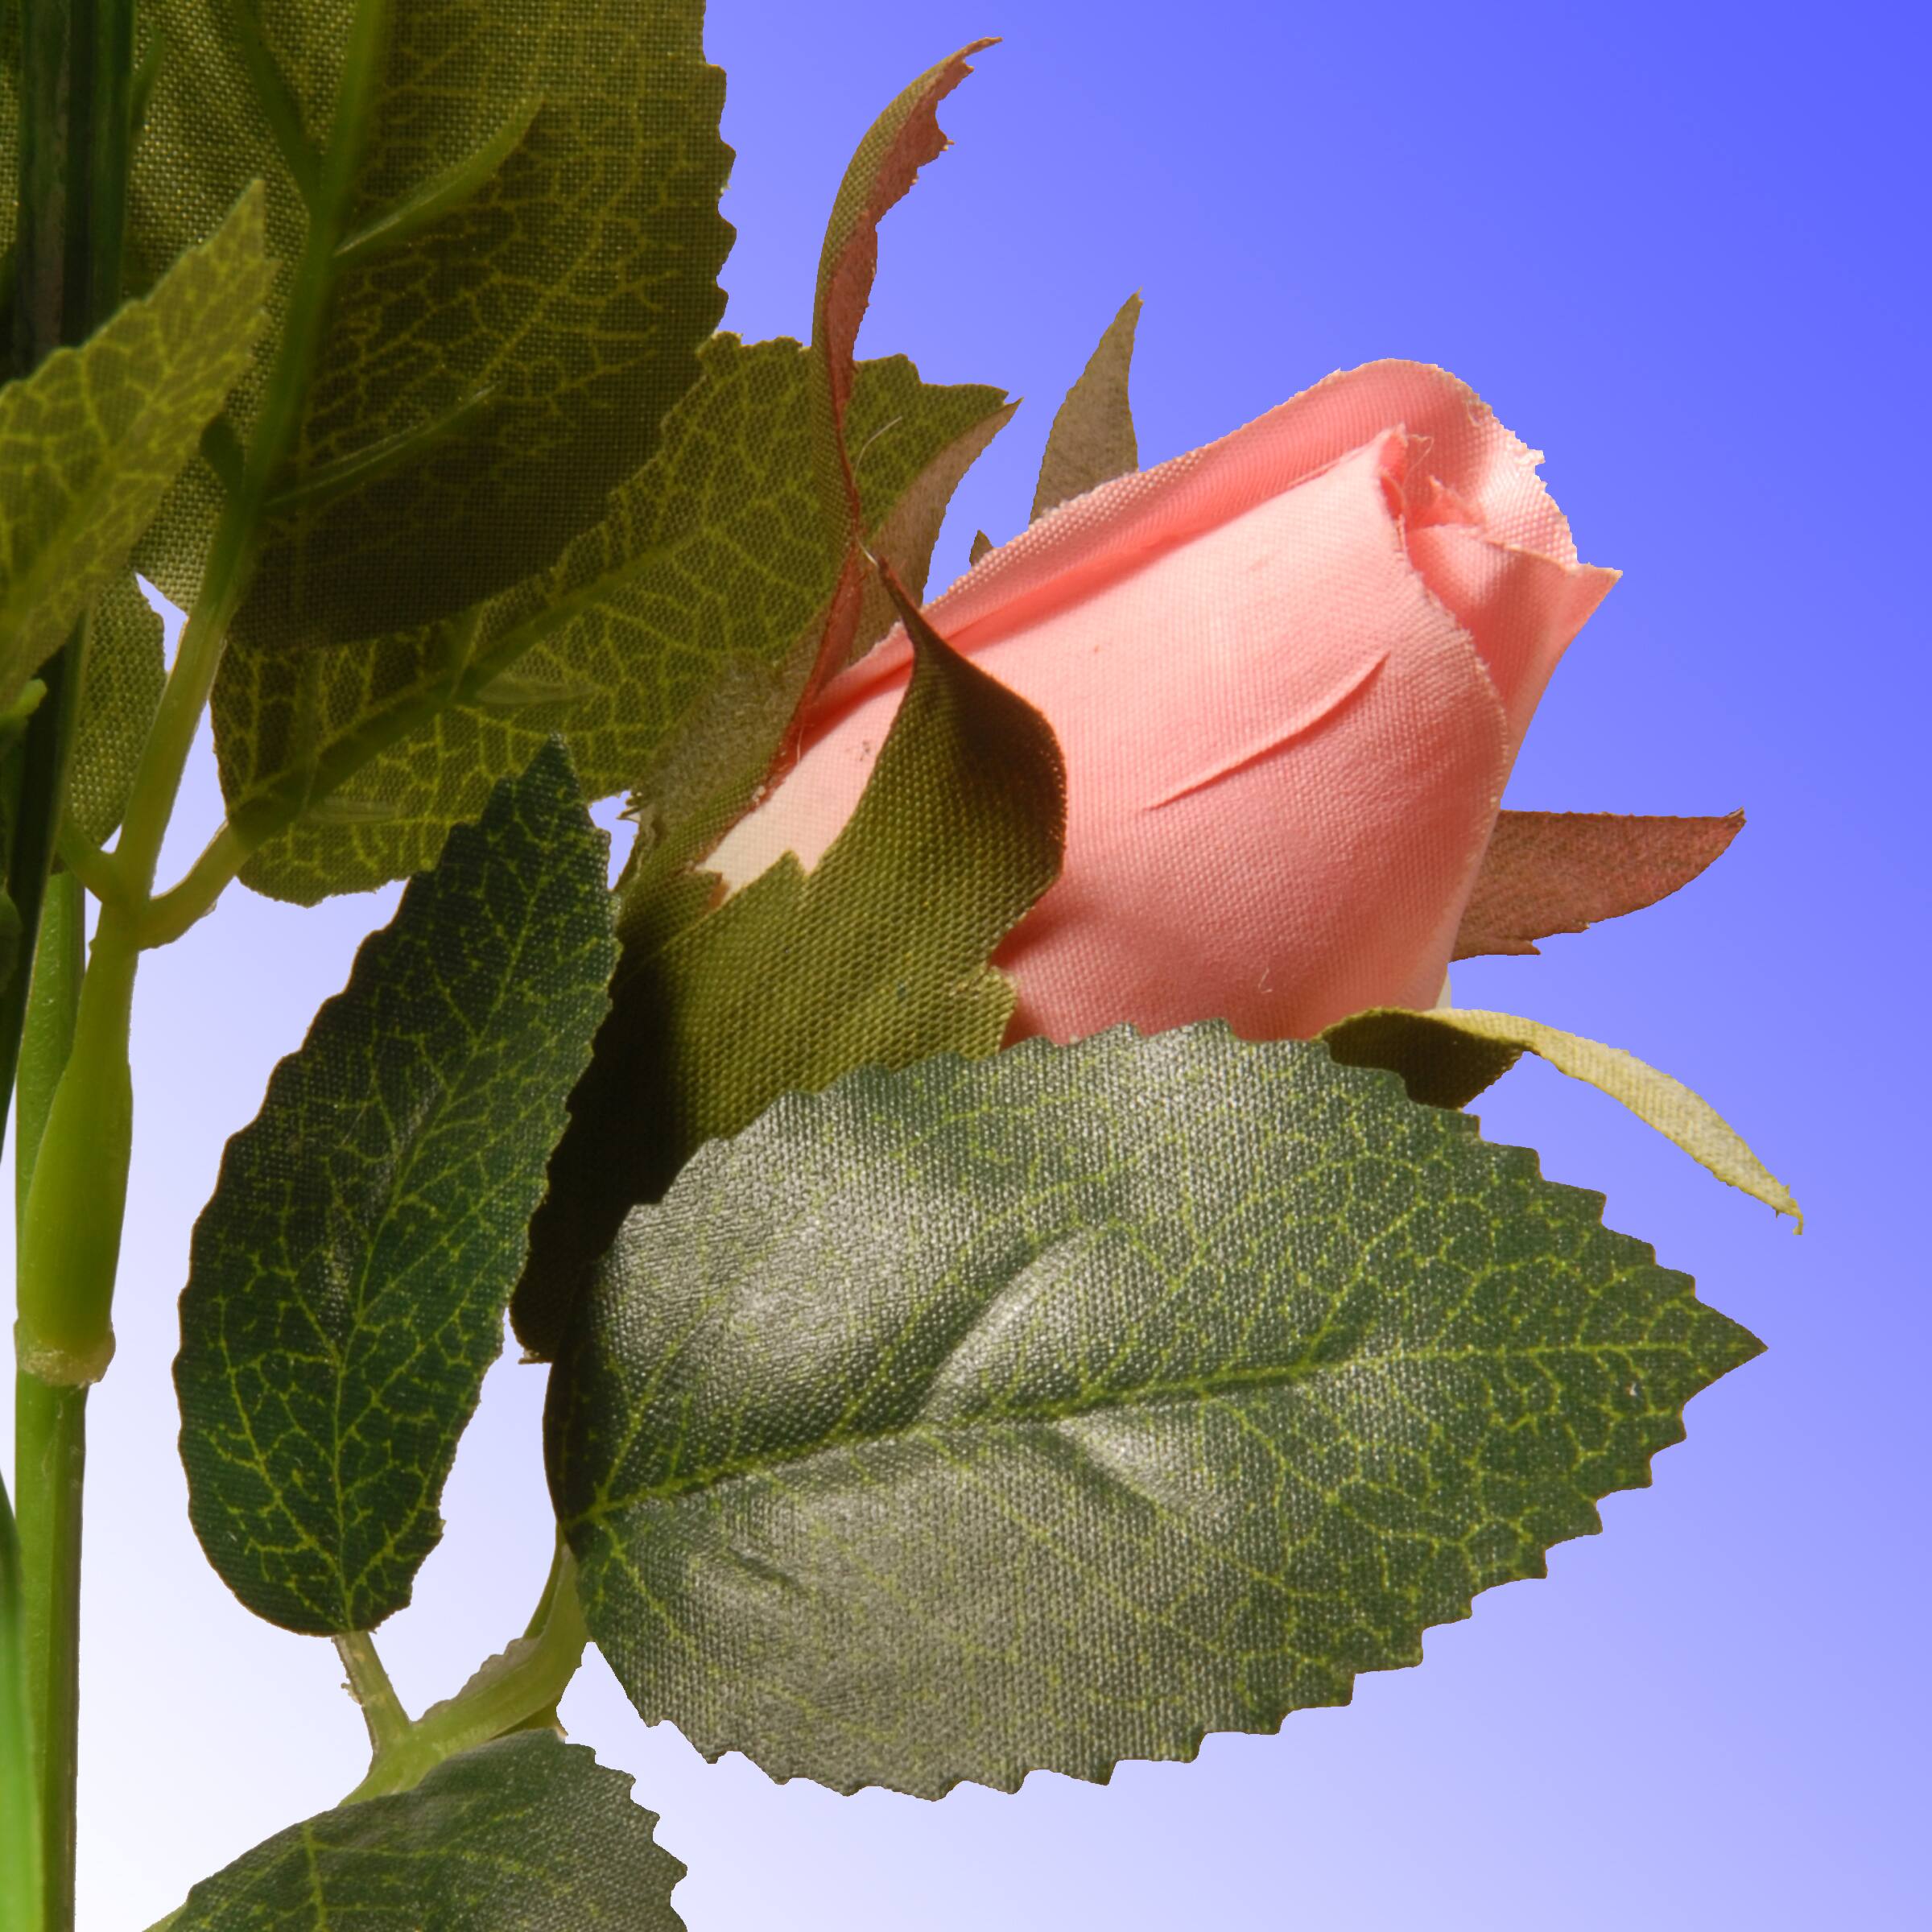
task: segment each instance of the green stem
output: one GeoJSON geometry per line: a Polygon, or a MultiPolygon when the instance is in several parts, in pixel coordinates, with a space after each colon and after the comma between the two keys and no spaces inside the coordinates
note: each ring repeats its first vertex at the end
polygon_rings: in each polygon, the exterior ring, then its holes
{"type": "Polygon", "coordinates": [[[0,1932],[39,1932],[43,1916],[42,1852],[39,1781],[36,1776],[29,1703],[26,1638],[23,1621],[19,1554],[12,1512],[4,1485],[0,1484],[0,1932]]]}
{"type": "Polygon", "coordinates": [[[553,1709],[580,1664],[588,1637],[577,1593],[574,1563],[561,1542],[541,1601],[527,1635],[483,1666],[456,1695],[425,1711],[386,1751],[380,1748],[367,1776],[342,1802],[348,1805],[411,1789],[438,1765],[450,1757],[514,1731],[553,1709]]]}
{"type": "Polygon", "coordinates": [[[388,0],[359,0],[345,49],[335,117],[289,301],[287,319],[237,487],[230,495],[212,542],[199,597],[183,632],[176,658],[135,772],[115,856],[124,878],[142,900],[151,894],[161,845],[200,719],[213,690],[229,625],[252,577],[264,506],[295,437],[331,311],[341,243],[366,133],[385,35],[388,0]]]}
{"type": "Polygon", "coordinates": [[[179,939],[210,910],[246,861],[250,852],[231,824],[225,824],[180,880],[167,891],[151,898],[142,916],[140,940],[144,948],[154,948],[179,939]]]}
{"type": "Polygon", "coordinates": [[[47,1932],[68,1932],[72,1924],[79,1688],[78,1651],[87,1385],[105,1367],[113,1344],[106,1312],[126,1179],[126,1020],[135,953],[107,935],[108,968],[89,973],[75,1006],[82,909],[76,882],[64,876],[52,883],[38,949],[17,1100],[20,1218],[15,1432],[23,1625],[27,1647],[28,1703],[38,1760],[47,1932]]]}
{"type": "Polygon", "coordinates": [[[373,1752],[378,1756],[399,1744],[410,1729],[410,1721],[369,1634],[360,1633],[336,1637],[336,1647],[349,1675],[350,1691],[363,1712],[373,1752]]]}
{"type": "MultiPolygon", "coordinates": [[[[15,373],[27,374],[59,345],[83,342],[119,303],[126,205],[134,0],[20,0],[19,207],[12,352],[15,373]]],[[[46,1932],[69,1932],[73,1919],[80,1572],[86,1387],[52,1385],[24,1368],[17,1379],[16,1436],[19,1632],[25,1647],[27,1725],[35,1748],[42,1894],[39,1922],[46,1932]]],[[[20,961],[0,997],[0,1108],[19,1072],[19,1171],[31,1174],[72,1013],[73,956],[80,910],[68,884],[48,887],[85,663],[85,625],[42,671],[47,696],[27,725],[17,818],[6,858],[6,889],[20,917],[20,961]],[[35,987],[33,1037],[28,1033],[29,985],[35,987]]]]}
{"type": "Polygon", "coordinates": [[[70,1932],[72,1927],[78,1701],[78,1647],[82,1501],[85,1454],[86,1387],[53,1387],[23,1372],[16,1377],[15,1472],[19,1512],[21,1621],[27,1654],[27,1702],[39,1766],[38,1789],[47,1932],[70,1932]]]}

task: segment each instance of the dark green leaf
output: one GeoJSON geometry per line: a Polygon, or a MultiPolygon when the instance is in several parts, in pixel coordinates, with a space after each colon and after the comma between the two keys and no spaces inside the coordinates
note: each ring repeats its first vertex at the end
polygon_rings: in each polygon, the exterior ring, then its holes
{"type": "MultiPolygon", "coordinates": [[[[671,414],[658,457],[611,497],[605,519],[572,543],[554,568],[493,600],[465,621],[291,658],[285,652],[231,650],[216,693],[217,729],[231,814],[241,823],[287,814],[341,770],[354,775],[255,855],[243,877],[258,890],[308,902],[333,892],[365,889],[427,863],[449,826],[475,813],[494,778],[522,766],[550,733],[564,734],[588,797],[638,788],[666,855],[689,844],[668,836],[717,795],[740,809],[768,770],[815,656],[844,554],[842,531],[827,519],[814,468],[807,354],[794,341],[745,345],[725,334],[706,345],[700,381],[671,414]]],[[[1001,391],[979,386],[928,386],[903,357],[861,365],[852,416],[863,441],[859,479],[873,540],[923,571],[931,544],[902,506],[927,498],[1007,418],[1001,391]]]]}
{"type": "Polygon", "coordinates": [[[513,1307],[518,1338],[533,1352],[553,1356],[563,1348],[584,1282],[634,1203],[656,1199],[702,1141],[741,1130],[786,1092],[815,1089],[867,1063],[902,1067],[941,1051],[984,1055],[998,1047],[1013,1009],[1013,988],[986,959],[1058,874],[1064,827],[1064,773],[1051,727],[1034,708],[952,651],[904,604],[917,654],[914,675],[855,815],[809,876],[789,854],[737,894],[660,946],[629,934],[609,1019],[571,1105],[571,1125],[551,1162],[549,1191],[530,1228],[530,1256],[513,1307]]]}
{"type": "MultiPolygon", "coordinates": [[[[724,76],[703,58],[703,0],[411,0],[388,6],[381,44],[360,88],[344,57],[361,9],[341,0],[163,0],[149,10],[168,40],[134,167],[130,246],[151,270],[166,264],[252,176],[266,180],[272,237],[292,264],[313,238],[332,256],[324,328],[312,356],[274,378],[299,411],[292,442],[273,482],[278,510],[237,635],[283,650],[383,634],[451,614],[544,567],[653,451],[663,416],[696,376],[696,353],[723,312],[716,279],[731,234],[716,206],[731,158],[718,133],[724,76]]],[[[204,469],[143,554],[148,574],[180,602],[191,597],[221,493],[204,469]]],[[[231,419],[245,443],[263,416],[266,380],[239,395],[231,419]]],[[[285,321],[294,279],[279,291],[277,322],[285,321]]]]}
{"type": "Polygon", "coordinates": [[[1415,1663],[1427,1627],[1466,1615],[1478,1591],[1542,1572],[1548,1546],[1600,1528],[1596,1499],[1649,1481],[1651,1456],[1681,1437],[1683,1402],[1759,1348],[1637,1242],[1602,1227],[1600,1198],[1542,1181],[1528,1151],[1485,1144],[1468,1117],[1412,1104],[1389,1075],[1338,1067],[1317,1044],[1245,1044],[1216,1025],[1144,1039],[1122,1028],[1065,1049],[1033,1042],[988,1060],[860,1072],[819,1097],[787,1097],[741,1137],[701,1149],[658,1207],[633,1213],[600,1278],[547,1421],[554,1499],[577,1560],[588,1629],[646,1719],[672,1719],[706,1754],[741,1749],[774,1774],[937,1795],[962,1778],[1010,1789],[1033,1767],[1099,1779],[1124,1757],[1187,1758],[1209,1730],[1270,1731],[1292,1709],[1346,1702],[1357,1673],[1415,1663]]]}
{"type": "Polygon", "coordinates": [[[211,1563],[250,1609],[286,1628],[321,1634],[366,1630],[407,1602],[415,1572],[440,1535],[440,1493],[485,1371],[501,1348],[503,1313],[570,1088],[585,1064],[613,962],[604,836],[589,824],[562,751],[553,745],[493,795],[479,825],[454,831],[437,869],[411,883],[391,924],[362,947],[346,991],[324,1005],[301,1051],[275,1069],[259,1117],[229,1143],[215,1193],[195,1230],[176,1375],[192,1521],[211,1563]]]}
{"type": "Polygon", "coordinates": [[[580,1928],[611,1927],[613,1932],[680,1932],[683,1922],[669,1901],[686,1868],[653,1840],[656,1817],[631,1801],[630,1777],[598,1765],[589,1751],[538,1732],[511,1735],[445,1761],[411,1791],[337,1808],[278,1833],[192,1890],[169,1932],[580,1932],[580,1928]]]}
{"type": "Polygon", "coordinates": [[[126,304],[83,346],[49,355],[31,375],[0,389],[0,712],[11,707],[28,679],[62,644],[89,604],[125,572],[130,551],[249,361],[268,283],[259,195],[245,195],[213,239],[183,259],[147,299],[126,304]]]}
{"type": "Polygon", "coordinates": [[[1129,373],[1141,299],[1137,293],[1121,308],[1056,415],[1044,455],[1031,512],[1034,521],[1063,502],[1138,469],[1138,451],[1129,402],[1129,373]]]}

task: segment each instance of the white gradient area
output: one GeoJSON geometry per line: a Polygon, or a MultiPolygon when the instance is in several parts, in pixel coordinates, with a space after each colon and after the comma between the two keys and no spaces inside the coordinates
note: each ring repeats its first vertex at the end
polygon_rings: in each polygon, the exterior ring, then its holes
{"type": "MultiPolygon", "coordinates": [[[[1623,1045],[1707,1094],[1794,1188],[1809,1216],[1802,1240],[1586,1090],[1528,1066],[1479,1106],[1491,1137],[1541,1146],[1550,1175],[1606,1192],[1608,1210],[1771,1349],[1690,1406],[1688,1441],[1657,1459],[1653,1488],[1608,1501],[1605,1535],[1558,1546],[1546,1581],[1509,1585],[1428,1639],[1423,1667],[1362,1679],[1352,1707],[1294,1716],[1278,1737],[1211,1739],[1194,1765],[1126,1766],[1105,1790],[1038,1776],[1010,1798],[966,1790],[937,1804],[774,1785],[739,1759],[708,1767],[667,1728],[643,1728],[594,1657],[564,1705],[573,1735],[629,1771],[691,1874],[675,1900],[692,1932],[1909,1932],[1932,1921],[1926,1887],[1924,1381],[1929,1346],[1919,1027],[1895,1021],[1928,925],[1922,823],[1926,641],[1916,506],[1865,457],[1911,440],[1912,233],[1925,227],[1905,16],[1852,5],[1821,24],[1732,4],[1327,7],[878,0],[713,0],[709,43],[730,75],[732,324],[752,337],[804,328],[819,225],[855,136],[910,76],[979,32],[1011,31],[942,115],[957,143],[887,225],[867,350],[910,352],[932,380],[997,379],[1031,400],[962,492],[936,580],[958,571],[976,526],[1004,538],[1023,517],[1051,408],[1129,290],[1146,295],[1134,389],[1150,460],[1207,442],[1339,365],[1409,354],[1455,369],[1533,444],[1586,550],[1627,573],[1555,677],[1517,765],[1509,802],[1544,808],[1750,813],[1750,827],[1711,875],[1662,906],[1521,960],[1457,966],[1456,995],[1623,1045]]],[[[137,996],[137,1141],[114,1369],[92,1405],[81,1829],[83,1932],[140,1932],[205,1873],[353,1785],[365,1752],[330,1647],[255,1622],[207,1569],[188,1525],[169,1373],[189,1232],[221,1153],[394,894],[297,911],[235,891],[208,924],[143,964],[137,996]]],[[[448,1692],[523,1621],[542,1578],[550,1538],[535,1437],[542,1371],[497,1368],[444,1501],[450,1530],[380,1645],[412,1708],[448,1692]]],[[[170,863],[191,858],[218,811],[204,757],[170,863]]]]}

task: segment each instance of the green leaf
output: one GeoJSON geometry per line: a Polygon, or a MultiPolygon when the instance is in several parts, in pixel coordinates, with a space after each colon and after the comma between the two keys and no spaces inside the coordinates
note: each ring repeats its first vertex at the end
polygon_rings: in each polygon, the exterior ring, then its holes
{"type": "Polygon", "coordinates": [[[68,776],[64,813],[67,822],[92,844],[103,845],[119,825],[140,754],[159,701],[166,676],[163,623],[129,572],[112,583],[95,605],[89,625],[82,693],[68,776]]]}
{"type": "MultiPolygon", "coordinates": [[[[890,497],[870,480],[881,437],[899,433],[895,428],[867,437],[858,431],[859,406],[869,399],[865,371],[870,365],[862,364],[855,398],[853,437],[861,448],[857,471],[862,497],[869,505],[882,500],[884,513],[868,518],[866,548],[903,587],[914,603],[924,603],[929,582],[932,555],[953,496],[968,470],[1018,411],[1017,402],[991,410],[936,450],[923,470],[908,479],[895,497],[890,497]]],[[[848,661],[857,661],[882,639],[899,618],[881,573],[873,571],[865,580],[848,661]]]]}
{"type": "Polygon", "coordinates": [[[1044,454],[1031,512],[1034,521],[1063,502],[1139,468],[1139,457],[1129,395],[1130,365],[1142,299],[1136,293],[1121,307],[1056,415],[1044,454]]]}
{"type": "Polygon", "coordinates": [[[1398,1009],[1373,1009],[1339,1022],[1322,1035],[1337,1059],[1348,1064],[1382,1066],[1402,1075],[1412,1099],[1449,1108],[1465,1104],[1527,1051],[1536,1054],[1560,1072],[1596,1087],[1677,1145],[1716,1177],[1803,1224],[1802,1213],[1790,1192],[1768,1171],[1739,1135],[1696,1093],[1629,1053],[1518,1016],[1449,1006],[1418,1013],[1398,1009]]]}
{"type": "Polygon", "coordinates": [[[630,935],[590,1068],[570,1101],[571,1124],[551,1163],[549,1191],[530,1227],[530,1255],[512,1307],[518,1337],[531,1352],[554,1357],[565,1344],[581,1287],[634,1203],[657,1199],[701,1142],[742,1130],[784,1092],[819,1088],[861,1064],[902,1067],[944,1050],[982,1055],[998,1047],[1014,1007],[1013,989],[986,960],[1059,873],[1065,821],[1064,772],[1051,727],[1030,706],[949,649],[906,602],[900,605],[916,650],[914,673],[852,819],[809,875],[791,855],[662,946],[630,935]]]}
{"type": "MultiPolygon", "coordinates": [[[[286,453],[272,477],[267,542],[233,630],[246,642],[287,651],[375,635],[448,616],[543,568],[601,511],[606,492],[650,457],[664,415],[697,375],[696,353],[723,312],[716,279],[731,235],[716,207],[731,158],[718,133],[724,76],[703,57],[703,0],[411,0],[378,10],[313,0],[162,0],[155,18],[168,39],[134,171],[130,248],[150,266],[166,263],[250,177],[267,182],[271,234],[290,262],[312,261],[277,292],[278,327],[301,291],[311,291],[323,325],[314,345],[238,395],[230,423],[246,445],[271,402],[296,412],[286,453]],[[382,21],[373,60],[345,60],[366,16],[382,21]]],[[[177,602],[189,603],[222,492],[203,469],[143,552],[143,568],[177,602]]]]}
{"type": "Polygon", "coordinates": [[[1328,1026],[1319,1037],[1336,1061],[1343,1065],[1382,1068],[1399,1075],[1412,1101],[1452,1109],[1466,1106],[1509,1071],[1521,1057],[1521,1046],[1475,1034],[1455,1026],[1430,1024],[1430,1016],[1406,1009],[1368,1009],[1328,1026]]]}
{"type": "Polygon", "coordinates": [[[493,795],[479,825],[453,832],[437,869],[412,881],[391,924],[364,943],[346,990],[323,1005],[301,1050],[276,1067],[258,1119],[229,1142],[215,1193],[196,1227],[176,1373],[192,1521],[211,1563],[249,1608],[287,1629],[325,1635],[368,1629],[408,1601],[415,1572],[440,1536],[438,1498],[485,1371],[501,1348],[503,1313],[570,1089],[586,1063],[613,961],[604,836],[590,825],[561,749],[553,745],[493,795]]]}
{"type": "Polygon", "coordinates": [[[0,711],[12,706],[26,683],[61,644],[89,603],[125,571],[130,551],[248,361],[268,283],[259,196],[245,195],[213,239],[184,258],[147,299],[126,304],[81,348],[56,351],[28,377],[0,389],[0,711]]]}
{"type": "Polygon", "coordinates": [[[1690,818],[1505,811],[1501,814],[1456,936],[1453,957],[1536,954],[1535,940],[1560,933],[1580,933],[1592,923],[1649,906],[1688,883],[1724,854],[1744,823],[1741,811],[1723,817],[1690,818]]]}
{"type": "MultiPolygon", "coordinates": [[[[612,497],[605,520],[572,543],[554,568],[493,600],[464,622],[292,658],[277,652],[231,651],[216,690],[216,728],[232,818],[259,826],[308,807],[301,822],[262,846],[242,875],[258,890],[302,902],[374,886],[426,864],[450,825],[474,814],[494,779],[522,766],[551,733],[564,735],[588,797],[637,789],[665,855],[688,849],[690,836],[672,837],[719,795],[738,810],[767,772],[816,651],[843,559],[843,533],[828,525],[815,478],[807,353],[787,340],[746,346],[724,334],[706,345],[700,381],[672,412],[658,457],[612,497]]],[[[927,385],[903,357],[861,365],[852,413],[864,448],[857,470],[869,528],[886,554],[927,562],[902,506],[930,497],[1007,419],[1001,392],[978,385],[927,385]]]]}
{"type": "Polygon", "coordinates": [[[1426,1627],[1466,1615],[1477,1591],[1542,1571],[1548,1546],[1598,1529],[1597,1498],[1648,1482],[1651,1456],[1681,1437],[1683,1402],[1760,1346],[1598,1217],[1601,1199],[1542,1181],[1530,1152],[1484,1143],[1468,1117],[1412,1104],[1389,1075],[1339,1067],[1315,1044],[1245,1044],[1217,1024],[1144,1039],[1122,1028],[1064,1049],[1033,1041],[988,1060],[860,1072],[819,1097],[787,1097],[740,1138],[701,1149],[658,1207],[634,1212],[605,1265],[546,1421],[553,1495],[577,1561],[589,1631],[646,1720],[673,1719],[706,1755],[741,1749],[772,1774],[938,1795],[963,1778],[1009,1790],[1034,1767],[1098,1780],[1122,1758],[1188,1758],[1208,1730],[1271,1731],[1292,1709],[1347,1702],[1356,1674],[1415,1663],[1426,1627]]]}
{"type": "Polygon", "coordinates": [[[631,1777],[599,1765],[590,1752],[539,1732],[509,1736],[444,1761],[410,1791],[339,1807],[278,1833],[192,1890],[169,1932],[569,1932],[602,1926],[620,1932],[680,1932],[683,1922],[669,1901],[687,1868],[653,1840],[657,1817],[631,1801],[631,1777]]]}

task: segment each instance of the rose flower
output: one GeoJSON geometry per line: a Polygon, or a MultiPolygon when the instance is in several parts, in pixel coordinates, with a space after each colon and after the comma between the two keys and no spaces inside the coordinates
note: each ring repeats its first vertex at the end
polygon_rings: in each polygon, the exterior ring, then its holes
{"type": "MultiPolygon", "coordinates": [[[[1250,1038],[1307,1036],[1363,1007],[1434,1003],[1517,749],[1554,666],[1616,576],[1579,563],[1567,522],[1534,473],[1539,460],[1459,381],[1435,366],[1389,360],[1333,376],[1222,440],[1075,497],[987,556],[926,613],[947,642],[1042,711],[1059,737],[1068,774],[1068,820],[1063,875],[994,956],[1020,993],[1012,1034],[1069,1041],[1125,1020],[1149,1031],[1218,1017],[1250,1038]]],[[[806,722],[801,758],[772,795],[732,832],[710,862],[735,889],[789,848],[810,868],[845,824],[910,678],[910,649],[898,630],[828,687],[806,722]]]]}

